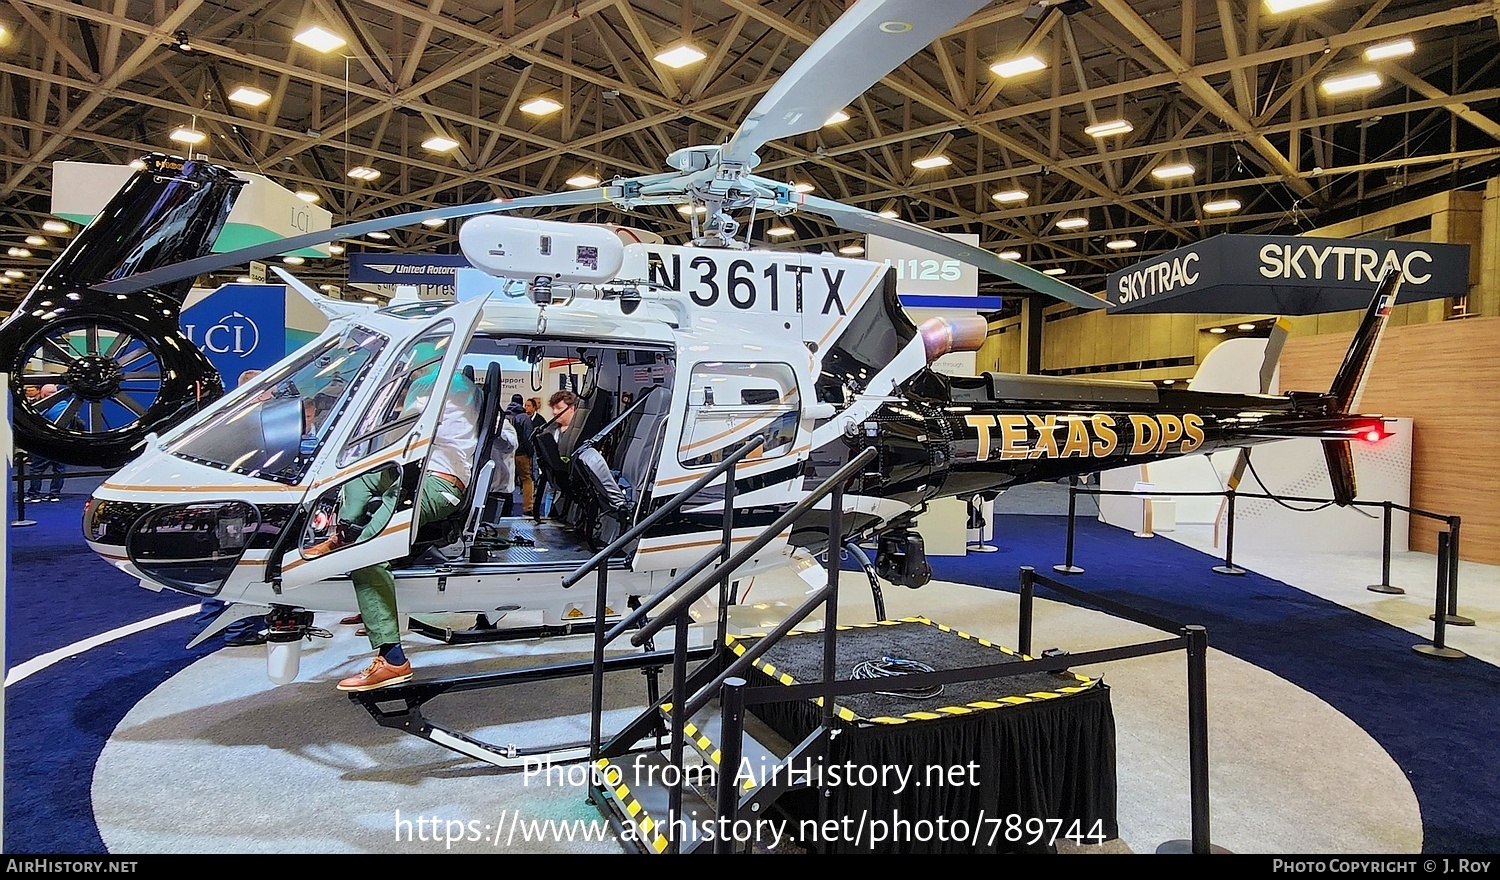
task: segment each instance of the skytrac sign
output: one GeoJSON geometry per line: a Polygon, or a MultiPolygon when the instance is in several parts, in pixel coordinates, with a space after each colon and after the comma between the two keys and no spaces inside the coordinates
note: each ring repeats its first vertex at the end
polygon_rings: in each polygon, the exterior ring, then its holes
{"type": "Polygon", "coordinates": [[[1107,300],[1110,312],[1172,312],[1276,314],[1310,314],[1364,308],[1381,274],[1388,269],[1403,274],[1400,303],[1466,294],[1468,287],[1468,245],[1250,235],[1221,235],[1143,262],[1108,276],[1107,300]]]}

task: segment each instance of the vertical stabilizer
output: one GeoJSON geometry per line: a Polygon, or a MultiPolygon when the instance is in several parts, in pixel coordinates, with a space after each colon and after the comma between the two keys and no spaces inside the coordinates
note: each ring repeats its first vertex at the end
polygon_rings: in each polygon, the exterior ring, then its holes
{"type": "Polygon", "coordinates": [[[1377,289],[1330,388],[1331,412],[1335,414],[1346,414],[1356,410],[1385,327],[1399,291],[1402,275],[1399,269],[1387,268],[1377,285],[1377,289]]]}

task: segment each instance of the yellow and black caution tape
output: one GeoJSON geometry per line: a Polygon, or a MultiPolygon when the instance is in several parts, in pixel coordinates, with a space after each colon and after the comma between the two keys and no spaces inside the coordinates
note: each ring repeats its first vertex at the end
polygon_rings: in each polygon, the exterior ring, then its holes
{"type": "MultiPolygon", "coordinates": [[[[1069,672],[1077,684],[1050,691],[1041,691],[967,703],[961,706],[950,706],[906,713],[899,717],[887,716],[865,719],[844,707],[835,705],[835,715],[845,721],[865,721],[878,724],[902,724],[911,721],[931,720],[1058,698],[1090,689],[1099,682],[1095,679],[1069,672]]],[[[910,623],[927,625],[1025,661],[1035,661],[1034,657],[1020,653],[990,641],[918,616],[899,620],[837,626],[838,631],[910,623]]],[[[788,686],[801,684],[788,674],[777,671],[773,665],[762,660],[751,664],[776,681],[788,686]]],[[[732,635],[728,635],[725,642],[738,655],[744,655],[746,648],[732,635]]],[[[806,635],[822,632],[818,630],[801,631],[792,630],[787,635],[806,635]]],[[[765,633],[744,634],[741,638],[763,638],[765,633]]],[[[814,701],[816,705],[822,706],[822,697],[814,701]]]]}
{"type": "Polygon", "coordinates": [[[622,768],[614,765],[607,759],[601,758],[596,762],[599,778],[605,782],[604,788],[612,797],[618,801],[628,817],[636,826],[639,831],[638,839],[646,844],[649,851],[659,854],[664,852],[670,843],[660,832],[662,825],[646,813],[644,806],[636,799],[627,785],[623,782],[625,774],[622,768]]]}

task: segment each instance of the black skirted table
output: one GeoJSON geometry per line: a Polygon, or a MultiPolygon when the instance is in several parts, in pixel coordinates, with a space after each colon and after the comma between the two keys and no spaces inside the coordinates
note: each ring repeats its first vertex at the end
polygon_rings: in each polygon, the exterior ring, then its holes
{"type": "MultiPolygon", "coordinates": [[[[789,768],[821,774],[831,796],[826,817],[819,822],[816,788],[793,792],[779,801],[809,848],[833,852],[987,852],[1048,851],[1064,841],[1093,844],[1117,837],[1115,728],[1107,685],[1073,673],[1022,672],[1016,675],[944,686],[938,694],[880,693],[840,697],[835,704],[835,729],[828,762],[821,768],[789,768]]],[[[836,680],[848,680],[861,662],[900,666],[901,661],[917,661],[940,670],[1004,663],[1024,664],[1033,659],[923,617],[838,628],[836,680]]],[[[753,688],[816,682],[822,678],[823,637],[820,632],[792,633],[759,660],[748,680],[753,688]]],[[[752,711],[788,741],[799,742],[820,725],[821,707],[808,700],[753,705],[752,711]]],[[[733,638],[731,647],[740,654],[756,637],[733,638]]]]}

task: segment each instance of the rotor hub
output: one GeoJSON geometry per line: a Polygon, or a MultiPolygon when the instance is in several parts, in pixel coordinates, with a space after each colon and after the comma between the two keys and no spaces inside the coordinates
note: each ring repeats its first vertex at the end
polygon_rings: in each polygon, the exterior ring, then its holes
{"type": "Polygon", "coordinates": [[[89,355],[75,360],[64,375],[65,382],[77,395],[89,400],[103,400],[115,396],[120,389],[123,378],[123,372],[120,367],[113,359],[98,355],[89,355]]]}

